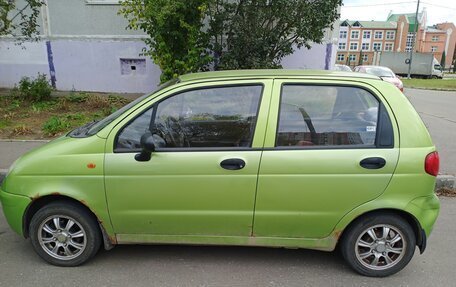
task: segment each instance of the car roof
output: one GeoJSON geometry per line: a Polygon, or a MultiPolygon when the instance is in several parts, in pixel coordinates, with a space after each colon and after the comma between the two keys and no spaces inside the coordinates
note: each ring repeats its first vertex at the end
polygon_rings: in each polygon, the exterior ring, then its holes
{"type": "Polygon", "coordinates": [[[197,80],[204,80],[228,78],[234,78],[238,79],[247,78],[262,78],[305,77],[318,77],[349,78],[372,79],[380,79],[379,77],[368,74],[355,74],[351,72],[334,71],[326,70],[302,70],[280,69],[265,69],[263,70],[232,70],[209,72],[190,73],[179,77],[179,82],[185,82],[197,80]]]}

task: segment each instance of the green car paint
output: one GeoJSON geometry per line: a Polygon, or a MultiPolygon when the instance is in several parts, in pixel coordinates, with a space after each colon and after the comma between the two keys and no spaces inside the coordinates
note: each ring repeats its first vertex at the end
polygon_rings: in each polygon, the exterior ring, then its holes
{"type": "Polygon", "coordinates": [[[37,206],[65,196],[93,211],[111,244],[150,243],[218,244],[306,248],[330,251],[334,249],[341,234],[353,220],[364,214],[378,210],[394,210],[410,217],[429,236],[439,211],[439,202],[433,192],[435,178],[424,171],[424,158],[436,150],[423,123],[404,95],[392,85],[372,76],[360,74],[320,71],[254,70],[199,73],[181,76],[179,81],[137,101],[134,105],[91,136],[80,138],[64,136],[26,154],[16,161],[1,186],[0,197],[5,215],[12,229],[21,235],[28,236],[28,223],[37,206]],[[136,153],[115,153],[114,146],[117,134],[129,122],[153,104],[178,92],[197,88],[257,84],[264,86],[251,148],[242,150],[187,151],[183,152],[158,151],[153,153],[150,161],[139,162],[134,159],[136,153]],[[288,83],[319,85],[348,85],[368,90],[383,103],[393,125],[394,143],[391,148],[337,149],[275,149],[281,86],[288,83]],[[384,157],[387,163],[382,169],[362,169],[358,163],[365,157],[384,157]],[[227,170],[220,167],[220,161],[234,157],[243,159],[247,165],[241,170],[227,170]]]}

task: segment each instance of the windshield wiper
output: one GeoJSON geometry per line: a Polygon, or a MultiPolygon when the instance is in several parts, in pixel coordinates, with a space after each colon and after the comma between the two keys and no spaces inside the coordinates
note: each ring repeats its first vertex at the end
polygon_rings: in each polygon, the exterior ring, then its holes
{"type": "Polygon", "coordinates": [[[99,120],[95,120],[93,121],[88,123],[80,127],[76,128],[68,133],[68,136],[73,137],[85,137],[90,128],[98,122],[99,122],[99,120]]]}

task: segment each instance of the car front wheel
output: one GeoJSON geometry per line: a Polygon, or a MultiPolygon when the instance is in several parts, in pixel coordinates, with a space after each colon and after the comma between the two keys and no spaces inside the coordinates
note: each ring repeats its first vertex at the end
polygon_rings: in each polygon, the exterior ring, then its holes
{"type": "Polygon", "coordinates": [[[38,255],[51,264],[59,266],[76,266],[85,262],[95,255],[99,249],[101,244],[101,234],[97,222],[87,210],[76,204],[69,202],[53,202],[40,209],[33,217],[30,224],[30,235],[32,244],[38,255]]]}
{"type": "Polygon", "coordinates": [[[352,225],[342,239],[341,248],[342,254],[346,261],[354,270],[363,275],[373,277],[384,277],[396,273],[405,267],[409,262],[413,256],[416,243],[414,232],[408,222],[399,216],[387,214],[382,215],[378,214],[368,216],[359,220],[352,225]]]}

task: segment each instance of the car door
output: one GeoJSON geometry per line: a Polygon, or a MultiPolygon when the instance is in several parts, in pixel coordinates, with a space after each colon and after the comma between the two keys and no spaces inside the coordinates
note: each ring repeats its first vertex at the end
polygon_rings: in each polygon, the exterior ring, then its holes
{"type": "Polygon", "coordinates": [[[126,118],[110,134],[107,141],[105,161],[105,179],[106,193],[110,216],[116,234],[190,235],[249,236],[252,231],[253,211],[258,171],[266,124],[272,81],[257,81],[229,81],[187,85],[173,90],[155,99],[126,118]],[[140,150],[140,138],[145,133],[152,133],[157,146],[149,161],[136,161],[135,156],[140,150]]]}
{"type": "Polygon", "coordinates": [[[397,164],[399,154],[397,129],[393,128],[392,113],[380,95],[370,85],[340,81],[309,81],[275,80],[271,104],[270,119],[266,135],[265,146],[260,168],[254,224],[254,236],[321,238],[328,236],[340,219],[352,209],[379,196],[386,188],[397,164]]]}

